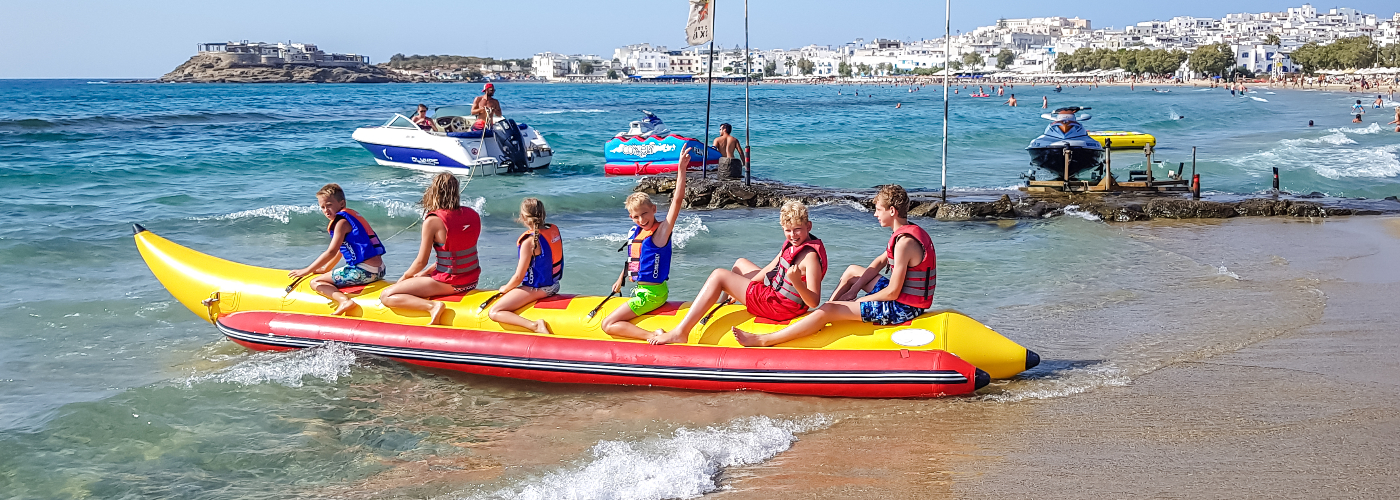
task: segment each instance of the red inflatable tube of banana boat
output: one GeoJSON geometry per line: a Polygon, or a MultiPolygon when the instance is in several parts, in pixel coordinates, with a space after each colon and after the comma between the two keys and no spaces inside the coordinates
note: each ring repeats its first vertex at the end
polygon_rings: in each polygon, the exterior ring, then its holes
{"type": "Polygon", "coordinates": [[[712,391],[752,390],[784,394],[881,398],[922,398],[969,394],[990,382],[988,374],[946,351],[891,350],[873,351],[726,347],[683,345],[655,346],[639,342],[580,339],[386,323],[352,318],[250,310],[219,317],[215,324],[228,339],[255,350],[287,350],[314,347],[329,341],[340,342],[354,350],[423,366],[493,376],[549,382],[649,386],[712,391]]]}

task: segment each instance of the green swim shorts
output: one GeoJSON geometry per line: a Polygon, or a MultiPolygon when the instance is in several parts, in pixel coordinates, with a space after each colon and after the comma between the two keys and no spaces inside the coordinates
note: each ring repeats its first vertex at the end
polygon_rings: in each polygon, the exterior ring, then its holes
{"type": "Polygon", "coordinates": [[[627,303],[629,307],[636,315],[640,316],[660,307],[667,301],[669,294],[668,285],[664,282],[659,284],[637,284],[634,289],[634,297],[630,299],[627,303]]]}

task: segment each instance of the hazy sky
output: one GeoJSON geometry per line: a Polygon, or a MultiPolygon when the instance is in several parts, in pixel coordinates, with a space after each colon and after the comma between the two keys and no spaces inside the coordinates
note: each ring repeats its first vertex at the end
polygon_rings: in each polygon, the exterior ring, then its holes
{"type": "MultiPolygon", "coordinates": [[[[327,51],[366,54],[379,63],[395,53],[476,55],[518,59],[543,51],[610,55],[615,46],[645,42],[681,48],[687,0],[577,1],[553,0],[480,2],[476,1],[261,0],[215,1],[128,0],[123,2],[59,0],[0,0],[0,78],[153,78],[164,74],[193,55],[197,43],[235,40],[312,42],[327,51]]],[[[750,0],[751,46],[793,48],[812,43],[835,44],[859,38],[928,39],[942,35],[944,3],[933,0],[838,1],[834,0],[750,0]]],[[[1252,0],[1103,1],[1053,2],[1041,0],[960,0],[953,3],[953,30],[966,30],[993,23],[1000,17],[1080,16],[1091,20],[1095,29],[1181,15],[1217,18],[1231,12],[1281,11],[1300,2],[1252,0]]],[[[743,0],[717,0],[716,42],[728,47],[743,43],[743,0]]],[[[1397,9],[1395,0],[1349,0],[1343,5],[1388,17],[1397,9]]],[[[1335,5],[1316,5],[1322,11],[1335,5]]]]}

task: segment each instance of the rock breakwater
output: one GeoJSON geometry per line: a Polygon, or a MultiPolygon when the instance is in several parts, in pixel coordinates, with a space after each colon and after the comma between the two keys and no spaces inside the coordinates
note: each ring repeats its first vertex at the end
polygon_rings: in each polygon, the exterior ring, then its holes
{"type": "MultiPolygon", "coordinates": [[[[1400,203],[1388,200],[1336,200],[1323,202],[1284,198],[1248,198],[1213,200],[1194,200],[1176,195],[1108,194],[1064,194],[1028,196],[1024,194],[986,193],[957,196],[963,200],[943,202],[937,193],[911,191],[910,217],[930,217],[942,220],[1026,219],[1051,217],[1071,213],[1093,216],[1105,221],[1136,221],[1156,219],[1203,219],[1247,216],[1326,217],[1400,212],[1400,203]]],[[[765,180],[746,185],[741,181],[722,181],[711,178],[701,179],[698,173],[690,173],[685,201],[686,208],[715,209],[766,207],[778,208],[786,200],[794,198],[810,205],[845,204],[865,210],[873,209],[872,199],[877,189],[833,189],[794,185],[765,180]]],[[[675,176],[663,175],[640,178],[634,190],[654,195],[669,195],[675,188],[675,176]]]]}
{"type": "Polygon", "coordinates": [[[401,77],[380,67],[367,65],[355,67],[324,67],[300,64],[287,64],[276,66],[251,65],[234,63],[208,55],[196,55],[159,79],[160,82],[175,83],[382,83],[404,81],[401,77]]]}

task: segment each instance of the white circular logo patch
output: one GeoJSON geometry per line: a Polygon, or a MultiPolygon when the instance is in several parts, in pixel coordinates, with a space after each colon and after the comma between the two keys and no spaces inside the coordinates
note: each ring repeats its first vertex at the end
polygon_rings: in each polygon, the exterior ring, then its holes
{"type": "Polygon", "coordinates": [[[936,336],[933,332],[922,329],[905,329],[892,333],[891,340],[900,345],[908,347],[917,347],[926,345],[934,341],[936,336]]]}

